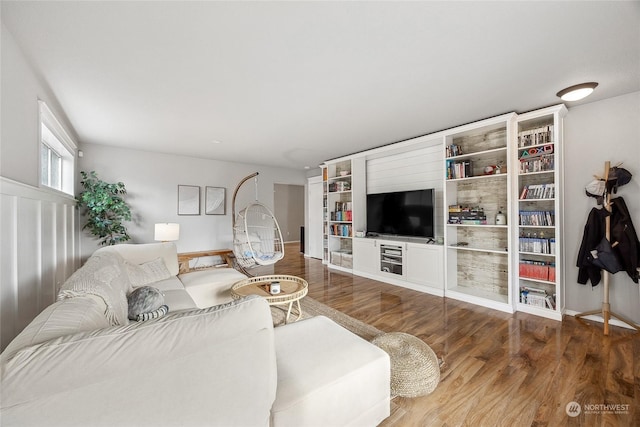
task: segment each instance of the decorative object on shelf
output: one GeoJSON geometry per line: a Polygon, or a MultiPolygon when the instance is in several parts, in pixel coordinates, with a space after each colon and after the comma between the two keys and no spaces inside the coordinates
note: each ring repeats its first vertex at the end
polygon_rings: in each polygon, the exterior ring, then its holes
{"type": "Polygon", "coordinates": [[[205,215],[226,215],[226,189],[222,187],[215,187],[205,186],[205,215]]]}
{"type": "Polygon", "coordinates": [[[507,223],[506,216],[502,211],[503,208],[501,206],[501,208],[496,215],[495,222],[496,225],[506,225],[507,223]]]}
{"type": "Polygon", "coordinates": [[[178,185],[178,215],[200,215],[200,186],[186,185],[178,185]]]}
{"type": "Polygon", "coordinates": [[[179,233],[180,227],[178,223],[156,223],[154,231],[154,240],[159,241],[166,242],[171,241],[175,241],[179,240],[179,233]]]}
{"type": "Polygon", "coordinates": [[[598,82],[588,82],[571,86],[560,91],[556,95],[564,101],[577,101],[582,99],[586,97],[592,93],[594,89],[598,86],[598,82]]]}
{"type": "Polygon", "coordinates": [[[91,233],[100,239],[100,245],[112,245],[131,240],[122,221],[131,221],[131,214],[129,206],[122,197],[126,193],[125,184],[121,182],[113,183],[108,183],[99,179],[94,171],[89,172],[81,171],[81,179],[80,183],[84,189],[76,198],[78,208],[85,207],[84,213],[87,217],[87,221],[82,229],[88,228],[91,233]]]}

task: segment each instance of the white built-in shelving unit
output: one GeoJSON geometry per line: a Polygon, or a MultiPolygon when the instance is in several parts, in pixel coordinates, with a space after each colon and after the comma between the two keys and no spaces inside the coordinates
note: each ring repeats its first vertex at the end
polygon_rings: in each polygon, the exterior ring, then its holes
{"type": "Polygon", "coordinates": [[[507,312],[521,311],[561,321],[564,310],[563,262],[562,121],[567,111],[562,104],[522,114],[510,113],[326,162],[322,165],[324,190],[323,199],[324,261],[329,267],[386,282],[507,312]],[[366,198],[368,193],[410,190],[434,187],[436,196],[435,240],[395,236],[366,236],[366,198]]]}
{"type": "Polygon", "coordinates": [[[452,129],[444,136],[445,170],[444,213],[446,222],[445,228],[445,296],[513,313],[511,277],[510,227],[506,224],[496,224],[496,215],[501,211],[506,214],[509,210],[511,202],[510,191],[510,153],[516,114],[512,113],[452,129]]]}
{"type": "Polygon", "coordinates": [[[512,162],[516,167],[513,174],[518,178],[512,195],[518,203],[512,215],[517,228],[514,234],[513,246],[517,249],[516,265],[514,266],[516,306],[517,311],[522,311],[554,319],[561,320],[564,312],[563,257],[563,191],[562,159],[563,145],[563,118],[568,110],[562,105],[519,115],[517,119],[517,139],[512,162]]]}

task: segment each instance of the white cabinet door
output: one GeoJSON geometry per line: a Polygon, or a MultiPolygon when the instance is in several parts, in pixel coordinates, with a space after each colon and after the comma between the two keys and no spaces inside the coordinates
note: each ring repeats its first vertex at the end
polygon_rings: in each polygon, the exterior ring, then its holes
{"type": "Polygon", "coordinates": [[[307,199],[308,207],[307,211],[308,215],[308,229],[306,233],[308,238],[308,243],[305,249],[308,256],[315,258],[322,259],[323,255],[323,224],[322,220],[323,210],[323,183],[321,177],[314,177],[308,179],[308,192],[307,199]]]}
{"type": "Polygon", "coordinates": [[[372,274],[378,274],[380,269],[380,260],[379,245],[377,239],[357,238],[353,238],[353,271],[372,274]]]}
{"type": "Polygon", "coordinates": [[[439,245],[429,245],[408,243],[405,255],[406,280],[412,283],[429,286],[440,289],[444,289],[443,267],[443,247],[439,245]]]}

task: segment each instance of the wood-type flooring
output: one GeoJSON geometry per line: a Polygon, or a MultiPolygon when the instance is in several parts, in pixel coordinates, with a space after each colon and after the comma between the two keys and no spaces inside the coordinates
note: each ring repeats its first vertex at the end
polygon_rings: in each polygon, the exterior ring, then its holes
{"type": "Polygon", "coordinates": [[[631,330],[613,326],[608,337],[603,335],[601,323],[580,321],[569,315],[559,322],[522,313],[510,314],[484,308],[447,298],[443,298],[329,269],[319,260],[305,257],[299,253],[297,245],[288,244],[285,258],[272,267],[275,273],[290,274],[305,278],[309,284],[308,296],[386,332],[399,331],[412,334],[424,340],[445,362],[438,387],[431,395],[415,398],[397,398],[392,401],[392,414],[380,425],[385,427],[430,426],[640,426],[640,335],[631,330]],[[566,408],[572,402],[579,403],[579,416],[569,417],[566,408]]]}

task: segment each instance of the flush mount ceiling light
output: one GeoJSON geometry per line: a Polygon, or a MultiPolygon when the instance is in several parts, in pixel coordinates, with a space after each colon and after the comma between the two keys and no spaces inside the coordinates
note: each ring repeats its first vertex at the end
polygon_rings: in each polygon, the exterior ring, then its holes
{"type": "Polygon", "coordinates": [[[598,85],[598,83],[594,82],[589,82],[572,86],[559,91],[556,95],[564,101],[575,101],[580,100],[591,94],[598,85]]]}

